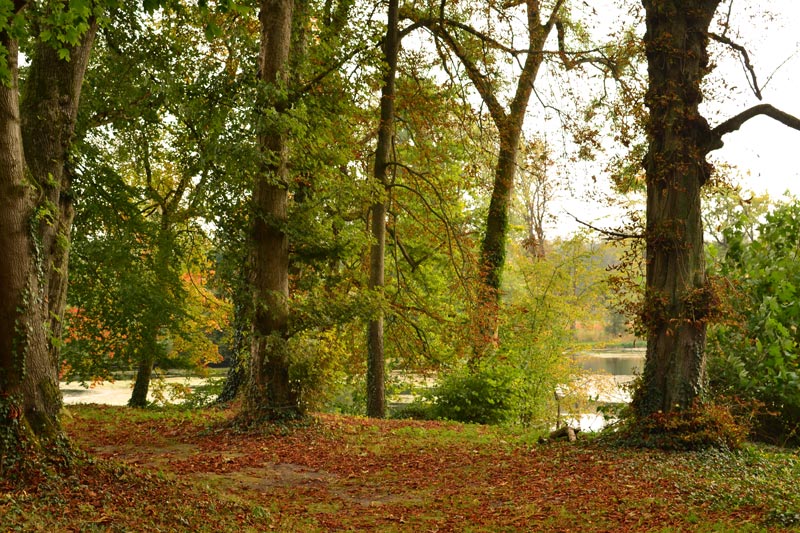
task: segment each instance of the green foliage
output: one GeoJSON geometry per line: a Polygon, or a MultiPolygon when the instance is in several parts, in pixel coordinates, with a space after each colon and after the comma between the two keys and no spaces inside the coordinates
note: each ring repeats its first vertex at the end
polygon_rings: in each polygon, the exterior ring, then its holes
{"type": "Polygon", "coordinates": [[[754,430],[756,436],[780,442],[800,441],[800,332],[797,325],[800,320],[800,263],[797,256],[800,243],[800,204],[786,203],[777,206],[757,228],[757,238],[750,243],[745,230],[748,221],[745,217],[726,231],[727,253],[720,266],[721,273],[730,279],[729,306],[737,312],[736,319],[712,328],[709,334],[708,349],[710,382],[717,393],[738,398],[741,402],[761,404],[765,407],[757,418],[754,430]]]}
{"type": "Polygon", "coordinates": [[[347,348],[340,338],[336,329],[321,330],[307,330],[293,336],[289,341],[290,359],[289,369],[290,379],[297,384],[300,395],[300,404],[304,411],[319,409],[331,400],[337,389],[335,384],[341,382],[344,376],[343,365],[349,359],[347,348]]]}
{"type": "Polygon", "coordinates": [[[423,399],[416,399],[415,401],[392,408],[389,412],[389,417],[393,419],[432,420],[438,419],[436,407],[431,401],[423,399]]]}
{"type": "Polygon", "coordinates": [[[486,424],[498,424],[510,420],[518,403],[518,398],[515,383],[519,376],[508,366],[487,365],[477,369],[462,369],[446,375],[432,393],[433,411],[437,418],[462,422],[486,424]]]}

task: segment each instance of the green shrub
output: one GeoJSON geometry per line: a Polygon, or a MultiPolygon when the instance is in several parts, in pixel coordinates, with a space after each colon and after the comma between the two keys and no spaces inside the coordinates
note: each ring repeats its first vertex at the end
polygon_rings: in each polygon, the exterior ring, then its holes
{"type": "Polygon", "coordinates": [[[446,375],[432,393],[433,411],[437,418],[462,422],[486,424],[497,424],[508,421],[514,414],[515,403],[518,399],[515,389],[515,379],[514,372],[506,367],[498,365],[470,370],[465,368],[446,375]]]}
{"type": "Polygon", "coordinates": [[[395,419],[430,420],[436,419],[437,415],[435,405],[428,401],[418,399],[411,403],[403,404],[390,408],[389,413],[389,417],[395,419]]]}
{"type": "Polygon", "coordinates": [[[710,329],[708,342],[709,370],[712,388],[717,395],[736,399],[740,402],[764,405],[753,424],[753,437],[781,444],[792,441],[800,443],[800,332],[797,325],[800,321],[800,262],[796,260],[800,242],[800,204],[784,204],[778,206],[758,228],[758,239],[747,243],[743,233],[734,228],[727,231],[728,253],[721,265],[721,273],[732,281],[733,290],[727,295],[730,306],[738,312],[736,319],[710,329]]]}

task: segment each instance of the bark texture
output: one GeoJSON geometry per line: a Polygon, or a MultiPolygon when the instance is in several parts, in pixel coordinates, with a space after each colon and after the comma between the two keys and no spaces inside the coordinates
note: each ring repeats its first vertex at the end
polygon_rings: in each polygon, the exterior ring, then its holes
{"type": "MultiPolygon", "coordinates": [[[[142,408],[148,406],[148,400],[149,386],[151,381],[154,363],[153,351],[145,353],[140,353],[138,357],[138,363],[136,376],[131,396],[128,403],[129,407],[135,407],[142,408]]],[[[142,344],[146,351],[148,344],[142,344]]]]}
{"type": "Polygon", "coordinates": [[[647,183],[646,278],[645,301],[642,318],[648,329],[647,351],[642,383],[633,400],[638,415],[645,416],[660,411],[665,413],[690,407],[703,391],[706,379],[705,355],[706,323],[710,308],[710,295],[705,275],[700,190],[712,170],[706,156],[711,135],[709,125],[697,109],[702,99],[701,82],[708,69],[707,31],[719,1],[659,0],[642,0],[646,13],[645,45],[648,64],[649,84],[646,101],[649,111],[648,129],[649,147],[644,162],[647,183]]]}
{"type": "MultiPolygon", "coordinates": [[[[254,317],[251,356],[249,390],[245,410],[251,415],[260,418],[279,418],[296,416],[301,412],[298,392],[290,381],[288,343],[289,295],[288,272],[289,267],[288,240],[284,227],[287,219],[288,191],[287,142],[280,124],[263,124],[258,139],[264,161],[263,170],[255,183],[253,195],[252,264],[252,285],[254,296],[254,317]]],[[[261,46],[259,66],[260,79],[266,85],[271,85],[277,95],[267,105],[272,106],[278,116],[285,112],[285,96],[281,96],[287,80],[294,7],[294,0],[262,0],[260,13],[261,29],[261,46]]]]}
{"type": "MultiPolygon", "coordinates": [[[[386,194],[389,190],[388,167],[390,162],[394,122],[395,83],[399,45],[398,26],[399,22],[398,7],[398,0],[389,0],[387,30],[384,48],[385,71],[384,75],[380,108],[380,120],[374,166],[374,181],[386,194]]],[[[384,315],[381,309],[375,318],[369,321],[368,327],[367,404],[367,415],[371,417],[384,418],[386,411],[385,384],[384,315]]],[[[382,294],[384,285],[387,200],[383,197],[371,207],[371,226],[373,243],[371,247],[369,288],[382,294]]]]}
{"type": "MultiPolygon", "coordinates": [[[[59,357],[57,340],[60,333],[66,295],[68,245],[73,212],[69,190],[69,175],[65,171],[68,152],[76,120],[81,87],[97,26],[93,22],[79,44],[70,50],[70,61],[60,60],[52,46],[41,43],[35,44],[20,103],[18,81],[18,45],[7,34],[0,37],[8,51],[9,85],[0,87],[0,250],[0,336],[0,428],[4,435],[1,446],[10,446],[19,439],[42,443],[60,435],[58,416],[62,401],[58,386],[59,357]]],[[[17,9],[24,9],[25,2],[16,2],[17,9]]]]}

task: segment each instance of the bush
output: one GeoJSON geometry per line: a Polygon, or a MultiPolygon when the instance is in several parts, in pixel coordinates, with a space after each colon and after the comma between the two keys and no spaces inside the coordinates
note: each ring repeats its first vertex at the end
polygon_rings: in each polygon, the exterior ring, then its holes
{"type": "Polygon", "coordinates": [[[777,443],[800,442],[800,331],[797,326],[800,321],[800,263],[796,258],[800,235],[800,204],[785,204],[777,207],[758,228],[759,239],[749,244],[741,231],[734,229],[727,230],[728,253],[721,265],[722,274],[730,278],[735,289],[727,295],[730,306],[738,311],[738,319],[710,329],[708,349],[711,384],[715,394],[763,406],[753,425],[753,437],[777,443]]]}
{"type": "Polygon", "coordinates": [[[437,416],[434,404],[428,401],[422,400],[416,400],[411,403],[399,405],[390,409],[389,413],[389,417],[393,419],[430,420],[436,420],[437,416]]]}
{"type": "Polygon", "coordinates": [[[469,423],[496,424],[508,421],[513,415],[515,404],[518,399],[515,389],[515,376],[511,369],[501,366],[491,366],[474,370],[464,369],[448,374],[432,392],[433,412],[437,418],[469,423]]]}

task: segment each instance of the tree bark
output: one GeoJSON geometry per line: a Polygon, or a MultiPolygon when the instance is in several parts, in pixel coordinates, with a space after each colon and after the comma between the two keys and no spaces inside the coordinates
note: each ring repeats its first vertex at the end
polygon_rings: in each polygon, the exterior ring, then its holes
{"type": "Polygon", "coordinates": [[[697,108],[702,100],[701,82],[708,69],[707,30],[720,0],[642,0],[646,13],[645,45],[648,64],[649,86],[645,101],[649,109],[648,131],[649,145],[644,161],[647,188],[646,285],[642,319],[648,330],[647,351],[642,383],[634,398],[635,409],[640,416],[686,409],[702,394],[706,379],[705,350],[706,323],[710,308],[710,295],[705,276],[702,223],[700,213],[700,189],[708,178],[711,168],[706,159],[711,129],[697,108]]]}
{"type": "MultiPolygon", "coordinates": [[[[385,68],[380,106],[380,120],[374,166],[374,181],[385,195],[389,190],[388,167],[392,145],[394,122],[395,83],[399,45],[398,24],[399,26],[398,0],[389,0],[386,38],[384,44],[385,68]]],[[[384,316],[382,307],[373,319],[369,321],[367,344],[368,349],[367,374],[367,415],[371,417],[384,418],[386,410],[385,389],[384,316]]],[[[382,196],[371,208],[371,226],[373,243],[371,247],[369,289],[383,295],[384,282],[387,199],[382,196]]]]}
{"type": "Polygon", "coordinates": [[[22,93],[21,109],[23,142],[27,168],[40,190],[39,204],[54,213],[52,219],[46,217],[38,222],[46,276],[44,312],[49,328],[49,348],[57,368],[59,363],[60,341],[67,293],[69,246],[74,212],[71,189],[71,175],[67,168],[67,159],[76,124],[82,84],[97,30],[97,22],[92,20],[79,45],[71,49],[69,62],[59,59],[57,50],[49,43],[37,43],[22,93]]]}
{"type": "MultiPolygon", "coordinates": [[[[21,101],[18,96],[18,45],[8,34],[0,35],[0,39],[8,51],[9,84],[0,86],[0,250],[0,339],[0,456],[13,453],[20,440],[27,440],[40,450],[46,450],[45,443],[62,435],[58,418],[62,398],[58,386],[58,338],[65,300],[69,229],[73,215],[68,193],[68,177],[64,171],[76,118],[81,86],[96,29],[93,21],[78,45],[70,50],[70,61],[60,60],[52,46],[41,43],[35,43],[21,101]]],[[[17,9],[22,10],[26,2],[14,2],[17,9]]]]}
{"type": "Polygon", "coordinates": [[[146,352],[148,344],[144,344],[145,349],[139,354],[137,370],[135,381],[131,396],[128,402],[128,406],[132,407],[141,408],[147,407],[148,401],[149,386],[151,381],[154,362],[153,352],[146,352]]]}
{"type": "MultiPolygon", "coordinates": [[[[289,310],[288,305],[289,292],[288,281],[288,239],[284,228],[287,218],[288,190],[287,143],[280,124],[261,125],[258,141],[264,161],[263,170],[257,178],[253,193],[252,270],[251,274],[254,297],[254,314],[249,387],[245,409],[247,415],[257,418],[280,418],[298,416],[301,412],[298,393],[289,378],[288,329],[289,310]]],[[[260,13],[261,29],[261,46],[259,66],[260,80],[266,85],[272,85],[278,95],[269,104],[279,117],[285,112],[285,96],[281,96],[288,79],[288,64],[291,41],[294,0],[262,0],[260,13]]]]}

